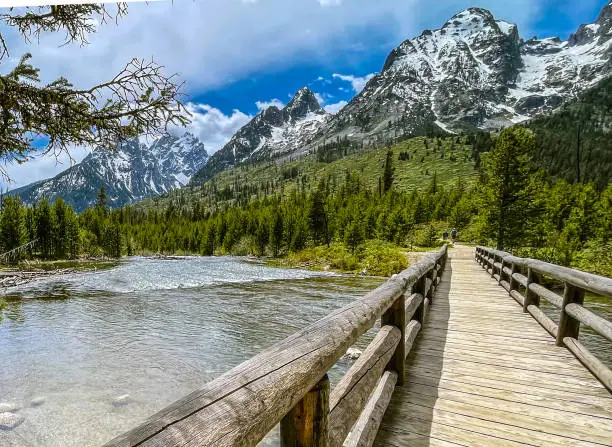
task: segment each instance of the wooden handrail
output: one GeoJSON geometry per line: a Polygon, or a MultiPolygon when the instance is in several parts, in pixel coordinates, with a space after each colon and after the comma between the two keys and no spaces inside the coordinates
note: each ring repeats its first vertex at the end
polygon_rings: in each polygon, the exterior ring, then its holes
{"type": "Polygon", "coordinates": [[[530,313],[556,340],[557,345],[567,347],[591,372],[608,390],[612,392],[612,371],[584,347],[578,340],[580,324],[585,324],[607,340],[612,341],[612,323],[583,306],[585,290],[604,297],[612,297],[612,279],[529,258],[520,258],[499,250],[478,246],[476,250],[476,259],[493,277],[497,277],[500,283],[514,299],[523,305],[524,311],[530,313]],[[541,297],[561,310],[559,323],[556,323],[539,308],[541,297]],[[542,275],[562,284],[564,288],[563,296],[545,287],[540,279],[542,275]],[[526,270],[527,276],[519,273],[520,269],[526,270]],[[525,294],[521,294],[521,285],[525,294]],[[511,265],[510,270],[504,265],[511,265]]]}
{"type": "Polygon", "coordinates": [[[422,324],[439,277],[434,271],[442,273],[447,257],[447,245],[438,251],[427,255],[416,264],[394,276],[384,284],[365,296],[332,313],[283,340],[149,418],[146,422],[107,443],[105,447],[166,446],[254,446],[280,422],[283,445],[340,446],[349,435],[351,445],[357,439],[373,439],[381,418],[369,419],[370,415],[378,414],[383,403],[387,408],[389,388],[403,383],[404,361],[422,324]],[[380,317],[381,331],[326,399],[326,373],[360,336],[373,326],[380,317]],[[327,406],[322,416],[321,405],[327,406]]]}

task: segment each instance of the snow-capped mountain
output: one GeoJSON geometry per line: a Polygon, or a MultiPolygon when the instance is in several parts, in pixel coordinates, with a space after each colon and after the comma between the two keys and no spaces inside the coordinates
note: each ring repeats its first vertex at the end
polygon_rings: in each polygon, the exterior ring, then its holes
{"type": "Polygon", "coordinates": [[[297,151],[301,148],[306,148],[311,142],[314,136],[324,127],[331,117],[320,105],[313,92],[305,86],[298,91],[290,102],[282,109],[272,106],[261,112],[234,135],[226,145],[212,156],[204,168],[194,176],[193,181],[198,182],[205,181],[217,173],[230,168],[239,163],[250,161],[259,161],[280,156],[297,151]]]}
{"type": "Polygon", "coordinates": [[[347,136],[352,140],[376,139],[423,133],[438,129],[449,131],[478,128],[493,129],[523,121],[537,114],[550,111],[611,74],[612,5],[611,1],[601,12],[595,23],[581,26],[566,42],[556,38],[521,40],[517,26],[502,20],[496,20],[488,10],[473,7],[455,15],[438,30],[425,30],[420,36],[405,41],[390,53],[380,74],[371,79],[362,92],[334,117],[318,140],[347,136]]]}
{"type": "Polygon", "coordinates": [[[27,203],[33,203],[45,197],[51,201],[61,197],[78,211],[82,211],[95,203],[100,187],[104,186],[110,207],[118,207],[131,203],[184,186],[189,182],[194,173],[205,165],[208,155],[202,142],[188,132],[181,137],[165,136],[154,141],[149,145],[137,138],[131,139],[122,143],[113,151],[102,149],[95,149],[81,162],[64,171],[53,178],[34,183],[10,192],[19,196],[27,203]]]}
{"type": "Polygon", "coordinates": [[[346,139],[365,146],[406,136],[480,129],[491,130],[521,122],[540,114],[550,112],[610,75],[612,71],[612,0],[603,9],[594,23],[583,25],[566,41],[556,38],[522,40],[517,25],[496,18],[486,9],[470,8],[455,15],[438,30],[426,30],[419,36],[405,41],[389,54],[380,73],[371,79],[360,93],[335,115],[326,114],[320,107],[314,94],[306,88],[300,90],[284,110],[271,106],[238,131],[222,150],[212,156],[206,166],[193,177],[194,184],[205,181],[217,173],[246,161],[255,161],[311,152],[324,143],[346,139]]]}

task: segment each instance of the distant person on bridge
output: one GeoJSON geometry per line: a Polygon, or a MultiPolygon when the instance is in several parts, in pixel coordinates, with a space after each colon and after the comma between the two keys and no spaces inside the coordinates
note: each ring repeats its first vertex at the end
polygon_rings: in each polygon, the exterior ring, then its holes
{"type": "Polygon", "coordinates": [[[446,229],[443,233],[442,238],[443,236],[443,240],[447,240],[449,236],[449,234],[447,230],[446,229]]]}
{"type": "Polygon", "coordinates": [[[457,239],[457,230],[455,229],[454,228],[451,232],[451,239],[454,244],[456,237],[457,239]]]}

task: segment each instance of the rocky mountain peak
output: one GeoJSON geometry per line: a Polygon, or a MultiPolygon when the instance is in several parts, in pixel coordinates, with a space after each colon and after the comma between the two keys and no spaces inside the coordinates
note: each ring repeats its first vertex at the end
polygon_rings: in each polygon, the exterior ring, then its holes
{"type": "Polygon", "coordinates": [[[165,135],[152,141],[136,137],[121,142],[112,150],[96,148],[81,162],[60,173],[56,177],[31,184],[10,192],[20,196],[25,203],[34,203],[45,197],[51,201],[61,197],[79,212],[95,203],[100,186],[105,186],[110,205],[116,207],[135,202],[186,185],[190,180],[194,173],[205,165],[209,157],[202,142],[192,134],[187,133],[181,136],[165,135]]]}
{"type": "Polygon", "coordinates": [[[474,29],[477,28],[481,28],[483,24],[489,24],[494,23],[495,19],[491,12],[483,8],[472,7],[458,13],[449,19],[442,27],[442,29],[449,28],[461,28],[470,27],[474,29]]]}
{"type": "Polygon", "coordinates": [[[284,109],[284,112],[294,121],[305,117],[310,113],[321,113],[322,111],[321,107],[314,93],[307,87],[303,87],[296,93],[292,99],[284,109]]]}
{"type": "Polygon", "coordinates": [[[584,24],[580,25],[576,33],[571,34],[568,40],[569,46],[575,46],[589,44],[596,40],[601,44],[609,40],[612,36],[612,1],[603,7],[595,22],[590,24],[584,24]]]}
{"type": "Polygon", "coordinates": [[[602,25],[609,22],[612,18],[612,2],[611,0],[608,4],[603,7],[595,22],[597,24],[602,25]]]}

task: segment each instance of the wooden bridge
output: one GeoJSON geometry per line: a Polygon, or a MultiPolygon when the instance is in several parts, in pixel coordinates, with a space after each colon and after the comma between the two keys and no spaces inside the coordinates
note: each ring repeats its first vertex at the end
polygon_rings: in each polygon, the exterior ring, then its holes
{"type": "Polygon", "coordinates": [[[582,306],[586,292],[612,298],[612,280],[490,249],[458,247],[448,251],[445,246],[365,296],[278,343],[150,418],[143,424],[109,442],[105,447],[152,446],[255,446],[280,422],[281,446],[612,446],[612,372],[579,341],[578,334],[581,322],[612,342],[612,324],[582,306]],[[380,320],[381,326],[372,342],[330,393],[327,371],[363,333],[380,320]],[[540,298],[559,308],[558,324],[540,309],[540,298]]]}

